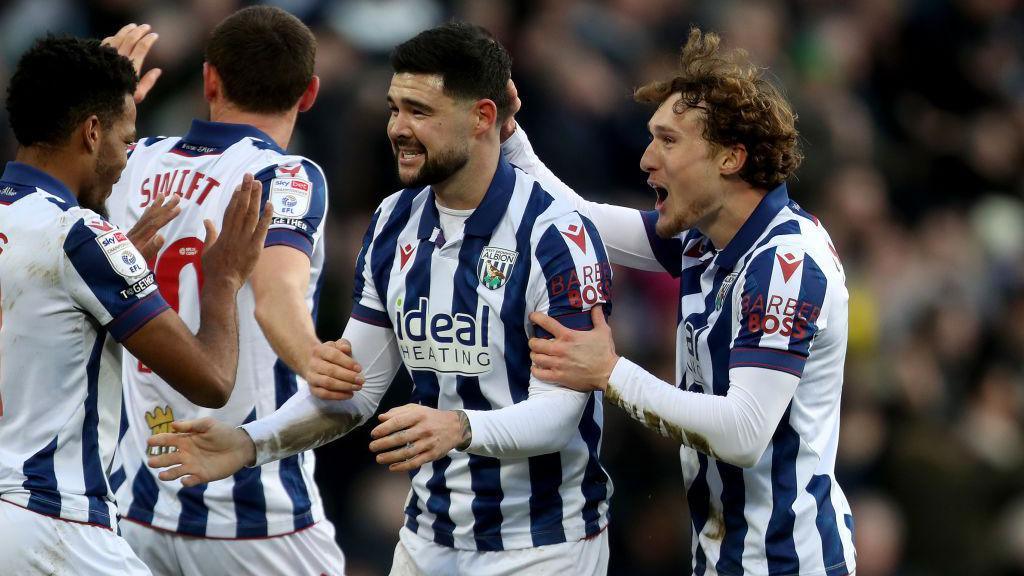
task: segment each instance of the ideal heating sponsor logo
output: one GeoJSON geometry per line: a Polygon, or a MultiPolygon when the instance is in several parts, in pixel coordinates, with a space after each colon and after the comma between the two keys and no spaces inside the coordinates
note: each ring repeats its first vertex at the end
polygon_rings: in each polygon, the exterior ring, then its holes
{"type": "Polygon", "coordinates": [[[490,309],[487,305],[479,306],[476,316],[464,313],[451,314],[444,312],[431,313],[429,309],[429,298],[420,297],[414,309],[402,310],[402,299],[398,300],[394,324],[403,361],[409,369],[413,369],[468,376],[482,375],[491,372],[492,366],[488,333],[490,309]]]}

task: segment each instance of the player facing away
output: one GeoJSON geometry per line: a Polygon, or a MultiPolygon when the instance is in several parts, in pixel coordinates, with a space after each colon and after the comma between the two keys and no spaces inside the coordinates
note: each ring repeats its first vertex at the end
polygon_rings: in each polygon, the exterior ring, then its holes
{"type": "Polygon", "coordinates": [[[530,340],[534,376],[584,391],[597,390],[638,420],[681,443],[680,453],[693,529],[693,574],[839,576],[856,571],[851,509],[834,475],[848,319],[848,296],[841,262],[822,224],[788,197],[786,182],[802,161],[791,106],[741,53],[721,50],[718,36],[693,29],[683,50],[676,76],[638,88],[635,99],[658,106],[648,124],[652,139],[640,162],[657,197],[656,210],[647,212],[585,201],[562,183],[538,161],[522,131],[504,143],[504,156],[538,177],[544,186],[591,217],[607,242],[611,262],[642,269],[665,271],[680,279],[676,383],[665,383],[615,352],[611,333],[601,317],[595,316],[596,329],[586,334],[567,332],[539,314],[532,320],[556,333],[556,341],[530,340]]]}
{"type": "MultiPolygon", "coordinates": [[[[262,255],[250,280],[238,294],[240,357],[235,387],[226,406],[214,410],[188,401],[140,359],[126,353],[123,367],[127,429],[120,442],[121,465],[112,476],[126,540],[156,574],[242,574],[254,569],[263,573],[344,574],[344,560],[314,480],[314,454],[307,450],[212,483],[189,487],[159,481],[145,460],[160,451],[146,447],[150,435],[170,430],[171,421],[212,416],[236,426],[272,413],[300,388],[305,389],[314,347],[319,344],[314,325],[325,251],[323,238],[327,209],[327,187],[321,168],[306,158],[286,152],[298,114],[312,107],[320,84],[314,74],[315,36],[301,21],[279,8],[260,6],[239,10],[219,24],[207,42],[204,89],[212,121],[195,120],[185,136],[145,138],[137,143],[108,202],[112,221],[131,226],[159,195],[174,195],[182,214],[161,231],[166,239],[153,268],[163,296],[191,327],[198,322],[200,291],[207,276],[201,264],[203,220],[221,221],[231,190],[245,173],[254,173],[274,211],[262,255]]],[[[126,54],[144,53],[138,48],[149,35],[149,27],[129,25],[107,41],[126,54]]]]}
{"type": "Polygon", "coordinates": [[[116,509],[108,475],[115,450],[121,412],[120,344],[169,381],[177,392],[197,404],[214,407],[224,405],[233,385],[238,356],[236,294],[255,265],[270,222],[269,211],[260,219],[260,186],[249,176],[234,194],[217,236],[211,224],[207,229],[204,263],[207,274],[200,305],[201,322],[195,335],[165,303],[142,254],[134,247],[160,243],[152,233],[173,214],[161,206],[144,216],[144,222],[127,234],[100,215],[104,201],[126,162],[126,148],[135,138],[135,73],[130,62],[97,41],[51,37],[37,42],[19,61],[8,90],[6,105],[19,148],[15,162],[9,162],[0,178],[0,298],[3,320],[0,330],[0,391],[3,415],[0,419],[0,556],[5,574],[150,574],[117,532],[116,509]]]}
{"type": "MultiPolygon", "coordinates": [[[[507,52],[481,29],[463,24],[450,24],[423,32],[394,50],[391,60],[395,73],[386,99],[391,112],[388,130],[404,189],[385,199],[374,215],[357,262],[353,313],[344,333],[366,379],[348,400],[324,400],[302,389],[272,415],[236,428],[208,419],[176,424],[173,429],[190,435],[163,434],[150,438],[150,446],[178,449],[149,458],[154,467],[178,466],[160,473],[162,480],[183,477],[185,486],[225,476],[328,442],[368,420],[398,369],[404,364],[414,381],[413,402],[382,414],[371,447],[392,471],[410,471],[412,482],[391,574],[601,574],[607,572],[607,504],[613,487],[598,458],[603,420],[600,394],[580,393],[544,383],[529,375],[529,313],[541,310],[570,328],[591,328],[590,307],[607,301],[611,278],[603,244],[590,221],[551,197],[535,180],[500,158],[499,125],[508,117],[510,60],[507,52]]],[[[334,377],[344,377],[345,369],[335,366],[334,377]]],[[[325,344],[323,355],[339,351],[325,344]]]]}

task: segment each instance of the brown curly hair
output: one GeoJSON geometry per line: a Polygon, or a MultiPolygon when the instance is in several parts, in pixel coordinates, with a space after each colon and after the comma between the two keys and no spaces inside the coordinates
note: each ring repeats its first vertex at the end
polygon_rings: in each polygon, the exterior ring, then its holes
{"type": "Polygon", "coordinates": [[[681,52],[679,73],[671,79],[652,82],[637,89],[633,96],[637,102],[659,105],[678,92],[682,97],[672,110],[680,115],[691,107],[704,110],[703,138],[715,149],[740,144],[746,148],[747,158],[739,177],[756,188],[772,189],[788,179],[797,169],[803,158],[795,125],[796,116],[780,91],[763,77],[763,70],[751,63],[743,50],[720,51],[720,37],[714,33],[703,33],[695,27],[690,30],[688,39],[681,52]]]}

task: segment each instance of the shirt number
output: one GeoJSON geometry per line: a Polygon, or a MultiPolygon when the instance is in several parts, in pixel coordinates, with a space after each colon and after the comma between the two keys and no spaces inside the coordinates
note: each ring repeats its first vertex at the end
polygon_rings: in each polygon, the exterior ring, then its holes
{"type": "MultiPolygon", "coordinates": [[[[197,278],[197,286],[200,291],[204,281],[202,266],[202,255],[205,243],[197,237],[186,237],[178,240],[166,247],[157,259],[154,267],[156,279],[161,294],[172,309],[178,312],[180,304],[180,272],[188,265],[193,265],[197,278]]],[[[152,373],[140,360],[137,369],[142,373],[152,373]]]]}

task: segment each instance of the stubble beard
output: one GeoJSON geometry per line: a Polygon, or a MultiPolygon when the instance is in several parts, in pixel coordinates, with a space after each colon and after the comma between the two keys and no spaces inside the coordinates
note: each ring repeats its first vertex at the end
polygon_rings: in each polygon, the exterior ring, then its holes
{"type": "Polygon", "coordinates": [[[698,227],[714,209],[715,200],[712,196],[697,198],[679,210],[660,214],[655,227],[655,232],[659,237],[667,239],[675,237],[684,231],[698,227]]]}
{"type": "Polygon", "coordinates": [[[443,150],[435,154],[424,152],[424,163],[417,173],[411,176],[403,176],[398,166],[396,154],[396,167],[399,179],[405,187],[412,188],[435,185],[448,179],[460,170],[468,163],[469,157],[468,147],[460,150],[456,149],[443,150]]]}

